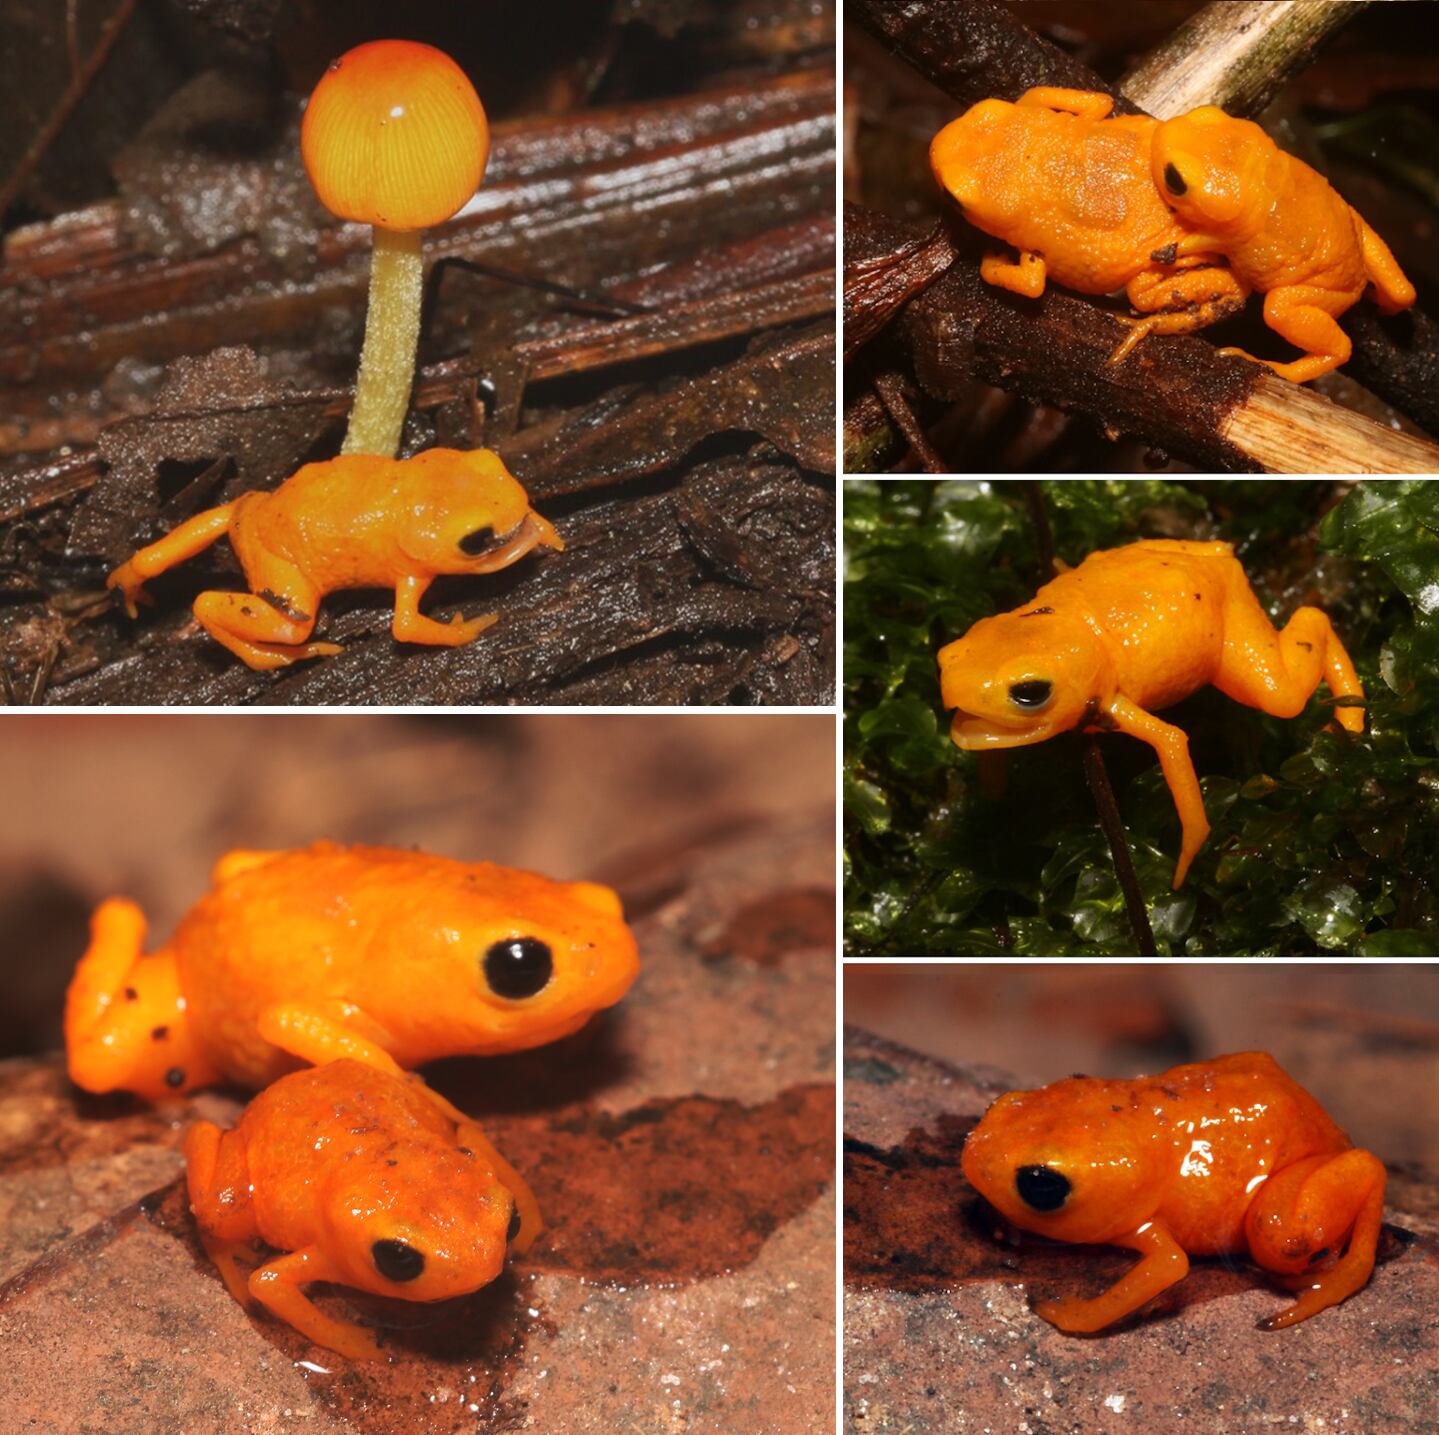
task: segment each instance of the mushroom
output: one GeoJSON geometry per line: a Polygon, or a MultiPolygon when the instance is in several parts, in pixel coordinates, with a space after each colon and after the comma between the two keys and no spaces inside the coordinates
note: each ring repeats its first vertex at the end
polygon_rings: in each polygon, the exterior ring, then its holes
{"type": "Polygon", "coordinates": [[[469,79],[451,58],[428,44],[389,39],[360,45],[332,62],[314,90],[302,122],[301,149],[307,173],[321,202],[337,217],[373,225],[373,251],[366,330],[352,411],[342,451],[396,457],[413,380],[422,304],[422,230],[452,217],[477,191],[488,159],[489,131],[484,109],[469,79]]]}

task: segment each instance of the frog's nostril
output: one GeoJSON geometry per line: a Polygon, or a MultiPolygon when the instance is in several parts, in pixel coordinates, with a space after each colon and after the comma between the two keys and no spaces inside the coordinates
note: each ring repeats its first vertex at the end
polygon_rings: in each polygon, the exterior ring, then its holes
{"type": "Polygon", "coordinates": [[[1035,1211],[1052,1212],[1062,1207],[1071,1191],[1071,1185],[1067,1177],[1051,1167],[1040,1165],[1019,1167],[1015,1174],[1015,1185],[1020,1198],[1035,1211]]]}

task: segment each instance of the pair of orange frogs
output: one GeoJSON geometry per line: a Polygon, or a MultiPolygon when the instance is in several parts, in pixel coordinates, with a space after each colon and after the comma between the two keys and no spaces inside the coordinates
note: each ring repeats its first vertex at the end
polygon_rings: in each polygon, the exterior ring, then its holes
{"type": "MultiPolygon", "coordinates": [[[[1112,116],[1114,100],[1108,94],[1052,87],[1031,88],[1013,104],[995,98],[981,101],[935,136],[929,156],[938,181],[961,205],[967,222],[1018,249],[1017,260],[993,253],[981,262],[985,281],[1031,299],[1042,295],[1048,278],[1084,294],[1101,295],[1123,290],[1139,315],[1110,360],[1119,363],[1147,334],[1186,334],[1240,311],[1251,293],[1264,293],[1264,321],[1305,355],[1288,363],[1259,360],[1285,379],[1305,383],[1346,363],[1353,346],[1337,321],[1368,289],[1383,312],[1394,313],[1415,303],[1415,290],[1382,240],[1316,171],[1280,149],[1259,126],[1208,105],[1163,122],[1146,115],[1112,116]]],[[[1238,348],[1220,352],[1254,358],[1238,348]]]]}
{"type": "Polygon", "coordinates": [[[478,1289],[498,1276],[508,1252],[523,1253],[541,1229],[538,1207],[527,1185],[470,1119],[407,1071],[444,1056],[510,1053],[558,1040],[622,998],[638,972],[638,955],[616,893],[603,886],[402,851],[321,843],[288,853],[232,852],[216,865],[211,890],[190,910],[164,948],[144,953],[145,919],[129,900],[106,900],[93,915],[91,945],[76,969],[67,997],[65,1032],[70,1075],[89,1092],[128,1090],[153,1101],[224,1081],[260,1091],[231,1132],[199,1121],[184,1140],[191,1202],[207,1249],[237,1300],[255,1299],[316,1342],[359,1360],[384,1356],[372,1330],[322,1313],[302,1287],[323,1280],[409,1300],[434,1301],[478,1289]],[[247,1272],[236,1258],[257,1240],[283,1253],[247,1272]]]}

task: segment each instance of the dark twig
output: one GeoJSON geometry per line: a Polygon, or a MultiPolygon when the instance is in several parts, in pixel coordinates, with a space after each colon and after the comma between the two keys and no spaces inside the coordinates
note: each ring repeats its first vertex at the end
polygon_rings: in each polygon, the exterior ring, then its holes
{"type": "Polygon", "coordinates": [[[885,410],[901,433],[926,471],[932,474],[944,474],[948,472],[948,466],[929,441],[918,419],[906,398],[898,375],[892,372],[877,376],[872,384],[885,410]]]}
{"type": "MultiPolygon", "coordinates": [[[[1109,844],[1139,956],[1158,956],[1155,941],[1129,847],[1122,818],[1117,805],[1097,737],[1090,733],[1081,733],[1081,746],[1086,777],[1095,801],[1101,826],[1109,844]]],[[[1053,537],[1042,482],[1033,480],[1024,486],[1040,558],[1041,580],[1046,582],[1055,576],[1053,537]]]]}
{"type": "Polygon", "coordinates": [[[138,0],[121,0],[105,24],[87,60],[72,77],[50,117],[40,129],[0,190],[0,217],[7,211],[87,91],[134,12],[138,0]]]}
{"type": "Polygon", "coordinates": [[[1146,907],[1128,845],[1123,822],[1109,780],[1097,737],[1087,733],[1080,736],[1086,777],[1095,800],[1101,825],[1110,846],[1138,956],[1153,957],[1158,954],[1146,907]]]}

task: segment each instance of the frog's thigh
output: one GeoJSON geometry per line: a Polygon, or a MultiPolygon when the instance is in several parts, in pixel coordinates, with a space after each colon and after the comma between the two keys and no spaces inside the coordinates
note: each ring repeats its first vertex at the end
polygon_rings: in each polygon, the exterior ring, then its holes
{"type": "Polygon", "coordinates": [[[276,602],[257,594],[212,590],[201,593],[193,604],[193,614],[210,635],[254,669],[265,670],[285,666],[302,659],[338,653],[342,650],[336,644],[305,642],[314,626],[314,610],[317,595],[313,591],[298,598],[272,594],[276,602]]]}
{"type": "Polygon", "coordinates": [[[1296,383],[1305,383],[1346,363],[1352,352],[1352,343],[1334,318],[1352,306],[1359,295],[1340,293],[1310,286],[1296,285],[1271,290],[1265,297],[1264,318],[1269,327],[1295,346],[1305,351],[1305,357],[1287,363],[1258,359],[1239,348],[1226,348],[1219,352],[1244,357],[1263,364],[1279,376],[1296,383]]]}
{"type": "Polygon", "coordinates": [[[1028,89],[1015,104],[1020,107],[1049,109],[1093,119],[1103,119],[1111,113],[1115,102],[1111,95],[1062,87],[1040,86],[1028,89]]]}
{"type": "Polygon", "coordinates": [[[375,1069],[399,1076],[403,1070],[383,1048],[321,1010],[299,1004],[279,1004],[262,1009],[257,1020],[257,1030],[264,1040],[305,1062],[318,1066],[341,1058],[356,1060],[375,1069]]]}
{"type": "Polygon", "coordinates": [[[1383,1214],[1385,1171],[1378,1159],[1363,1149],[1353,1149],[1331,1156],[1310,1158],[1274,1174],[1260,1189],[1246,1215],[1246,1237],[1252,1256],[1260,1266],[1282,1273],[1299,1273],[1324,1250],[1335,1250],[1348,1238],[1343,1257],[1314,1272],[1291,1307],[1258,1323],[1262,1330],[1282,1329],[1343,1301],[1363,1287],[1372,1273],[1383,1214]]]}
{"type": "Polygon", "coordinates": [[[1109,1242],[1140,1252],[1142,1259],[1110,1289],[1090,1300],[1068,1299],[1036,1303],[1035,1310],[1043,1318],[1067,1333],[1091,1333],[1108,1326],[1130,1314],[1155,1296],[1185,1277],[1189,1268],[1188,1257],[1163,1225],[1153,1220],[1135,1234],[1109,1242]]]}
{"type": "Polygon", "coordinates": [[[315,1343],[353,1359],[385,1359],[374,1332],[353,1322],[331,1318],[319,1310],[299,1287],[304,1282],[337,1280],[340,1274],[312,1247],[281,1257],[257,1269],[249,1278],[247,1291],[276,1315],[315,1343]]]}
{"type": "Polygon", "coordinates": [[[1210,832],[1199,784],[1188,751],[1187,735],[1182,730],[1155,717],[1124,698],[1116,698],[1108,708],[1108,715],[1114,722],[1116,729],[1151,745],[1159,758],[1162,771],[1173,798],[1182,828],[1181,850],[1172,884],[1174,889],[1180,888],[1194,857],[1210,832]]]}
{"type": "Polygon", "coordinates": [[[1047,269],[1043,258],[1035,252],[1021,251],[1017,261],[1010,261],[1003,252],[991,252],[981,260],[980,273],[984,281],[1025,297],[1036,298],[1042,296],[1046,285],[1047,269]]]}
{"type": "MultiPolygon", "coordinates": [[[[1363,688],[1352,662],[1324,612],[1313,607],[1298,608],[1281,632],[1276,632],[1245,581],[1228,585],[1224,608],[1224,640],[1213,685],[1233,699],[1277,717],[1292,718],[1301,712],[1323,677],[1335,698],[1363,698],[1363,688]]],[[[1364,727],[1361,707],[1343,707],[1336,710],[1337,721],[1348,730],[1358,732],[1364,727]]]]}
{"type": "Polygon", "coordinates": [[[1230,270],[1218,267],[1206,267],[1198,255],[1174,272],[1148,271],[1133,278],[1125,289],[1132,307],[1148,317],[1137,320],[1117,316],[1120,322],[1130,326],[1130,332],[1110,357],[1109,364],[1120,363],[1148,334],[1181,334],[1194,332],[1242,310],[1249,292],[1230,270]]]}

